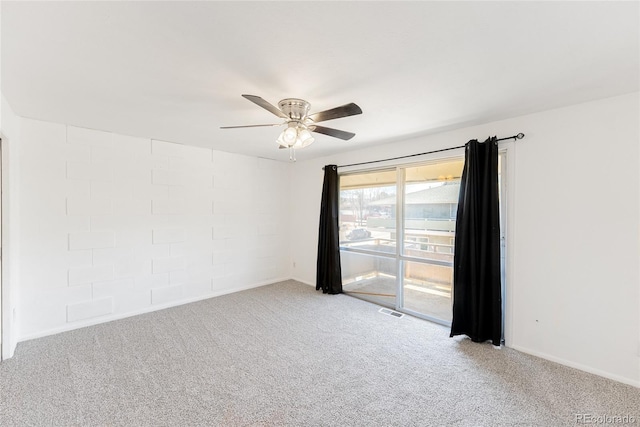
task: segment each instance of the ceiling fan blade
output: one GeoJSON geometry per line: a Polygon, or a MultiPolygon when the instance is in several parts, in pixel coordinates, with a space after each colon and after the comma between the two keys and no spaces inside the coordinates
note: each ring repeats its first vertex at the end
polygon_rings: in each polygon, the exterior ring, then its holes
{"type": "Polygon", "coordinates": [[[287,119],[289,117],[282,112],[282,111],[259,96],[242,94],[244,95],[241,96],[247,99],[259,106],[269,111],[273,114],[279,117],[287,119]]]}
{"type": "Polygon", "coordinates": [[[348,132],[336,129],[313,125],[308,127],[310,131],[323,134],[341,139],[348,140],[355,136],[355,133],[348,132]]]}
{"type": "Polygon", "coordinates": [[[329,120],[361,114],[362,112],[360,107],[354,103],[350,103],[335,108],[312,114],[307,117],[316,122],[321,122],[329,120]]]}
{"type": "Polygon", "coordinates": [[[219,128],[221,129],[227,129],[242,128],[261,127],[279,126],[283,124],[284,123],[279,123],[277,124],[264,124],[250,125],[230,126],[223,126],[219,128]]]}

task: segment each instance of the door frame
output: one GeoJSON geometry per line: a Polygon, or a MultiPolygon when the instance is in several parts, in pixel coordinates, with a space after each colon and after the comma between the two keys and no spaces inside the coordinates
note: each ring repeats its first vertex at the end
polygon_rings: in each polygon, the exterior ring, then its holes
{"type": "Polygon", "coordinates": [[[2,220],[3,216],[2,214],[3,208],[4,181],[2,175],[3,167],[2,163],[3,141],[0,136],[0,361],[3,360],[5,341],[4,332],[4,327],[5,323],[3,313],[5,313],[6,306],[5,308],[4,285],[3,275],[4,267],[4,258],[2,249],[3,247],[3,232],[4,225],[2,220]]]}

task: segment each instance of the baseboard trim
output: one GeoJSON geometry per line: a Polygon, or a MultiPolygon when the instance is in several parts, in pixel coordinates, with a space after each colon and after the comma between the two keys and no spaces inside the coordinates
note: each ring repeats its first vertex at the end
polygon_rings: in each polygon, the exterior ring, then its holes
{"type": "Polygon", "coordinates": [[[508,345],[508,347],[518,351],[548,360],[559,364],[573,368],[593,374],[625,384],[640,388],[640,380],[636,380],[624,377],[614,374],[581,364],[557,357],[541,352],[536,351],[523,347],[515,345],[508,345]]]}
{"type": "Polygon", "coordinates": [[[292,279],[289,276],[284,278],[279,278],[253,284],[227,289],[205,294],[200,296],[173,301],[168,303],[148,306],[137,310],[124,313],[113,314],[89,319],[34,333],[20,336],[17,342],[22,342],[69,331],[131,317],[199,301],[242,291],[256,288],[292,279]]]}

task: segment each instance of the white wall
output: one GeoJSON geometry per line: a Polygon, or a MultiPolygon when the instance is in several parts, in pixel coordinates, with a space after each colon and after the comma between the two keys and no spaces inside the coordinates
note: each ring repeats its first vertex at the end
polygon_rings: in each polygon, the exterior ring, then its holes
{"type": "Polygon", "coordinates": [[[293,167],[292,186],[292,249],[295,279],[314,285],[320,198],[323,173],[321,167],[326,164],[346,164],[416,153],[463,144],[470,139],[483,139],[490,135],[501,137],[523,132],[526,138],[514,144],[508,154],[512,173],[509,177],[511,214],[508,220],[509,261],[508,266],[506,338],[507,346],[640,387],[640,316],[639,223],[640,213],[639,158],[639,133],[640,117],[638,92],[626,95],[414,139],[310,161],[299,162],[293,167]]]}
{"type": "Polygon", "coordinates": [[[269,283],[291,277],[288,228],[290,165],[285,163],[85,129],[22,118],[20,187],[21,229],[20,339],[26,339],[269,283]]]}

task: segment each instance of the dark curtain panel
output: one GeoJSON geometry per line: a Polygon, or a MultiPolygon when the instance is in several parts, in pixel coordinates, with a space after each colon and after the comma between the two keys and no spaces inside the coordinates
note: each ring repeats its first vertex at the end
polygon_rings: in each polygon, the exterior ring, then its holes
{"type": "Polygon", "coordinates": [[[466,144],[465,163],[462,175],[457,213],[454,258],[453,316],[451,335],[467,335],[475,342],[483,342],[489,340],[496,346],[500,345],[502,333],[502,321],[499,210],[498,167],[498,150],[496,137],[492,137],[481,143],[474,139],[466,144]]]}
{"type": "Polygon", "coordinates": [[[334,294],[338,294],[342,292],[341,269],[339,243],[339,179],[336,165],[328,165],[324,167],[324,179],[321,204],[318,245],[317,271],[316,278],[316,290],[322,289],[323,293],[334,294]]]}

